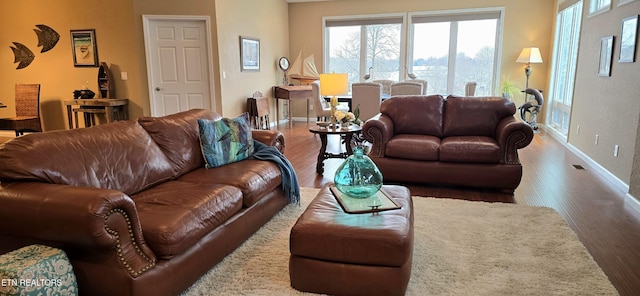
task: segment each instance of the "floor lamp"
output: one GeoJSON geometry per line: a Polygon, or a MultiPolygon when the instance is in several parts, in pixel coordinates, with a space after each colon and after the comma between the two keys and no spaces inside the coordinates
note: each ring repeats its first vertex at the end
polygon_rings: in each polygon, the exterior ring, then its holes
{"type": "Polygon", "coordinates": [[[526,63],[525,71],[526,79],[526,88],[529,88],[528,83],[529,85],[529,78],[532,74],[532,70],[530,64],[533,63],[542,63],[543,61],[538,47],[533,47],[523,48],[520,54],[516,61],[518,63],[526,63]]]}

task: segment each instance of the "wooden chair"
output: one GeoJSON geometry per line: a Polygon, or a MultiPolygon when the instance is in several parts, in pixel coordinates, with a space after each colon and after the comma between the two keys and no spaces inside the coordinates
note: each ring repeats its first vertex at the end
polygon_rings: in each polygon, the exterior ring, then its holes
{"type": "Polygon", "coordinates": [[[253,122],[253,127],[257,129],[270,129],[270,125],[269,114],[270,109],[269,98],[262,96],[262,93],[256,92],[252,98],[247,98],[247,106],[250,117],[253,122]]]}
{"type": "Polygon", "coordinates": [[[16,134],[16,137],[24,134],[24,132],[42,132],[39,103],[40,95],[40,84],[15,84],[15,91],[16,117],[10,118],[0,118],[0,130],[14,130],[16,134]]]}

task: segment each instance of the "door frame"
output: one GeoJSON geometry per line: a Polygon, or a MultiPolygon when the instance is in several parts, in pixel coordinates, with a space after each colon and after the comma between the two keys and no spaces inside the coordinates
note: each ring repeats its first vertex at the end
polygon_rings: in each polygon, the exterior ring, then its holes
{"type": "Polygon", "coordinates": [[[206,49],[208,60],[207,71],[208,69],[210,101],[211,110],[216,110],[216,105],[213,74],[214,73],[213,64],[211,29],[211,22],[209,16],[189,15],[142,15],[144,40],[145,46],[145,55],[147,72],[148,88],[148,98],[150,105],[150,110],[151,116],[159,116],[155,112],[153,96],[154,92],[153,85],[153,74],[154,69],[151,61],[149,36],[150,22],[155,21],[200,21],[205,23],[205,29],[206,49]]]}

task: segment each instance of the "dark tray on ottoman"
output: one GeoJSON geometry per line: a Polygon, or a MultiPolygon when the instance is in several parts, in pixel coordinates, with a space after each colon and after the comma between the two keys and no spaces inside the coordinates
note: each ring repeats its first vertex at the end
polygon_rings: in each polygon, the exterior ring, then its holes
{"type": "Polygon", "coordinates": [[[345,213],[327,185],[322,188],[318,195],[311,203],[292,228],[290,236],[290,278],[292,287],[300,291],[338,295],[348,294],[353,295],[404,295],[410,277],[413,242],[413,208],[410,192],[406,187],[398,186],[384,185],[383,190],[402,208],[375,213],[353,214],[345,213]]]}

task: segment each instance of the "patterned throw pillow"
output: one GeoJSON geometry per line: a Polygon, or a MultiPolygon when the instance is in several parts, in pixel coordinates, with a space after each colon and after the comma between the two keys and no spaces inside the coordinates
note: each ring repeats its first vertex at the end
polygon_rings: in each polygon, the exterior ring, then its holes
{"type": "Polygon", "coordinates": [[[200,144],[204,159],[206,168],[212,168],[220,166],[245,159],[252,155],[254,150],[252,135],[252,130],[248,113],[245,113],[233,119],[225,118],[218,120],[198,119],[200,139],[200,144]]]}

